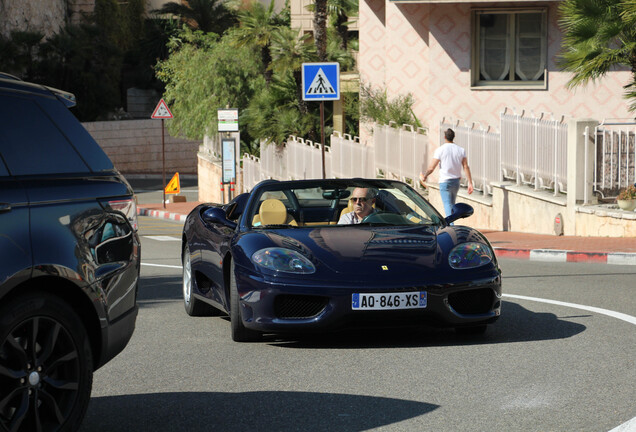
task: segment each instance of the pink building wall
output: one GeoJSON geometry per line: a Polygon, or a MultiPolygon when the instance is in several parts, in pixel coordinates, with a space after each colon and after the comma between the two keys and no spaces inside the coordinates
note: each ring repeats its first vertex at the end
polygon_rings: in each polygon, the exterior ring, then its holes
{"type": "MultiPolygon", "coordinates": [[[[534,3],[523,2],[523,6],[534,5],[548,7],[548,34],[547,89],[535,90],[475,90],[470,88],[471,42],[471,9],[487,7],[514,7],[515,3],[396,3],[384,0],[361,0],[359,5],[360,17],[360,43],[359,66],[362,83],[388,88],[389,95],[412,93],[416,100],[413,112],[429,130],[430,141],[434,148],[439,144],[439,123],[443,117],[479,123],[499,130],[499,114],[507,107],[520,111],[544,112],[576,118],[591,118],[601,121],[605,118],[635,118],[627,111],[628,103],[623,97],[623,86],[631,80],[628,69],[612,72],[596,83],[569,91],[565,86],[571,74],[559,71],[556,63],[561,43],[561,34],[558,27],[558,2],[534,3]]],[[[369,132],[361,129],[361,140],[368,139],[369,132]]]]}

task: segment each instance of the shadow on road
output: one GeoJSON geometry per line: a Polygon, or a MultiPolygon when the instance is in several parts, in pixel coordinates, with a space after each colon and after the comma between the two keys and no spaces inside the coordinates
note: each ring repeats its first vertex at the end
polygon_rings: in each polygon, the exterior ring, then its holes
{"type": "MultiPolygon", "coordinates": [[[[508,343],[562,339],[575,336],[586,329],[585,325],[571,321],[589,318],[591,315],[579,315],[571,317],[558,317],[554,313],[533,312],[516,303],[506,301],[502,302],[502,314],[498,321],[489,326],[484,335],[459,335],[452,329],[431,327],[373,328],[353,329],[327,333],[305,334],[264,335],[262,342],[285,348],[335,348],[333,349],[443,346],[508,343]]],[[[149,307],[169,301],[182,302],[181,276],[158,276],[156,277],[143,277],[138,297],[139,308],[149,307]]],[[[229,319],[225,317],[204,317],[199,319],[229,319]]],[[[196,319],[187,316],[184,311],[183,320],[196,319]]],[[[228,339],[230,329],[228,324],[228,339]]]]}
{"type": "Polygon", "coordinates": [[[81,431],[101,432],[124,431],[191,431],[301,431],[305,432],[333,430],[360,431],[373,429],[416,417],[435,410],[438,405],[406,400],[368,396],[304,392],[268,391],[235,393],[207,392],[177,393],[157,393],[100,397],[92,398],[81,431]]]}
{"type": "Polygon", "coordinates": [[[561,339],[572,337],[584,331],[587,326],[558,318],[555,314],[532,312],[515,303],[503,302],[502,315],[496,323],[489,325],[485,335],[459,335],[452,329],[429,327],[422,327],[391,329],[363,329],[349,330],[331,334],[304,335],[293,338],[266,336],[265,340],[276,346],[288,348],[332,348],[336,349],[406,347],[445,346],[509,343],[561,339]]]}

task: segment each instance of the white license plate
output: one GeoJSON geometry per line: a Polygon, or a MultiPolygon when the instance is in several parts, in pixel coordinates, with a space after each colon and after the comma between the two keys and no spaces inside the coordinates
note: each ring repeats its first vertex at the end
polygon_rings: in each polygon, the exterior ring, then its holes
{"type": "Polygon", "coordinates": [[[425,290],[421,292],[409,292],[386,294],[388,293],[356,293],[352,294],[352,310],[392,310],[405,309],[426,308],[427,304],[427,294],[425,290]]]}

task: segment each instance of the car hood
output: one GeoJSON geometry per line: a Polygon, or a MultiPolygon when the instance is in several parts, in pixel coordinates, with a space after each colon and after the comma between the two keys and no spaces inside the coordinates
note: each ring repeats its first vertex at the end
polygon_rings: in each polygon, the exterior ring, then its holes
{"type": "Polygon", "coordinates": [[[427,226],[405,227],[329,227],[285,229],[251,233],[260,237],[259,241],[248,241],[253,247],[252,252],[265,247],[282,247],[298,251],[311,260],[316,266],[317,274],[327,271],[350,275],[364,274],[365,278],[372,277],[386,277],[390,274],[395,275],[418,270],[438,268],[447,252],[445,246],[439,242],[439,233],[432,227],[427,226]]]}

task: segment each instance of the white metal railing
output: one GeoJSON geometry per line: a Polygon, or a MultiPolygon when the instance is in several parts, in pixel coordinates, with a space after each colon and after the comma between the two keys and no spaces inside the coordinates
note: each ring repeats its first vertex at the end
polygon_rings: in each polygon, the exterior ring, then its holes
{"type": "MultiPolygon", "coordinates": [[[[449,127],[455,130],[457,144],[465,148],[471,169],[475,189],[486,195],[492,194],[492,182],[497,182],[507,178],[535,188],[554,188],[554,194],[567,191],[567,124],[563,118],[557,119],[543,115],[537,117],[523,112],[517,114],[506,109],[501,115],[501,134],[477,123],[469,125],[442,119],[440,132],[449,127]]],[[[374,124],[373,129],[373,139],[366,145],[360,142],[359,138],[335,133],[331,136],[331,146],[325,147],[325,170],[327,178],[372,177],[383,176],[389,178],[396,178],[419,187],[418,176],[427,167],[429,154],[429,137],[423,134],[423,129],[416,130],[408,124],[399,129],[386,125],[374,124]]],[[[263,179],[301,179],[322,177],[322,149],[320,145],[291,135],[283,147],[261,142],[261,158],[243,156],[244,186],[249,189],[263,179]]],[[[617,158],[631,158],[632,164],[636,157],[630,143],[633,156],[617,156],[617,158]]],[[[633,178],[635,172],[631,171],[625,179],[633,178]]]]}
{"type": "MultiPolygon", "coordinates": [[[[500,134],[490,130],[490,127],[483,127],[477,123],[470,125],[460,125],[459,121],[454,123],[443,118],[440,124],[440,142],[443,142],[443,133],[448,128],[453,129],[456,134],[455,143],[466,150],[466,155],[469,162],[473,183],[475,190],[481,191],[483,195],[487,195],[492,194],[492,188],[491,183],[502,179],[502,175],[500,159],[500,134]]],[[[462,184],[465,185],[467,181],[466,177],[462,177],[462,184]]]]}
{"type": "MultiPolygon", "coordinates": [[[[321,144],[293,136],[290,136],[286,143],[286,149],[287,171],[281,178],[298,180],[303,179],[322,178],[322,146],[321,144]]],[[[331,169],[332,161],[331,150],[329,146],[325,146],[325,174],[327,178],[332,177],[331,169]]]]}
{"type": "Polygon", "coordinates": [[[359,137],[353,137],[347,133],[343,135],[336,130],[331,137],[331,147],[332,161],[331,172],[333,177],[340,178],[360,177],[367,178],[375,177],[375,152],[373,146],[360,143],[359,137]]]}
{"type": "Polygon", "coordinates": [[[420,172],[425,170],[428,159],[428,137],[424,128],[415,128],[410,125],[403,125],[400,129],[387,125],[375,124],[373,139],[375,154],[375,165],[374,169],[376,174],[380,171],[386,176],[396,178],[414,185],[419,185],[418,179],[420,172]]]}
{"type": "Polygon", "coordinates": [[[555,195],[567,191],[567,124],[564,116],[558,119],[553,117],[549,118],[543,113],[539,116],[523,111],[519,114],[506,108],[500,117],[501,123],[501,166],[503,177],[515,181],[519,184],[526,184],[532,186],[536,189],[543,188],[553,188],[555,195]]]}
{"type": "Polygon", "coordinates": [[[262,176],[261,163],[261,158],[245,153],[242,159],[243,185],[244,190],[250,190],[258,183],[266,178],[262,176]]]}
{"type": "MultiPolygon", "coordinates": [[[[604,121],[594,129],[594,135],[590,136],[589,128],[585,129],[586,146],[591,145],[592,140],[594,144],[593,156],[594,160],[593,183],[593,191],[604,199],[615,198],[622,189],[636,182],[636,121],[604,121]]],[[[586,156],[590,153],[586,147],[586,156]]]]}

